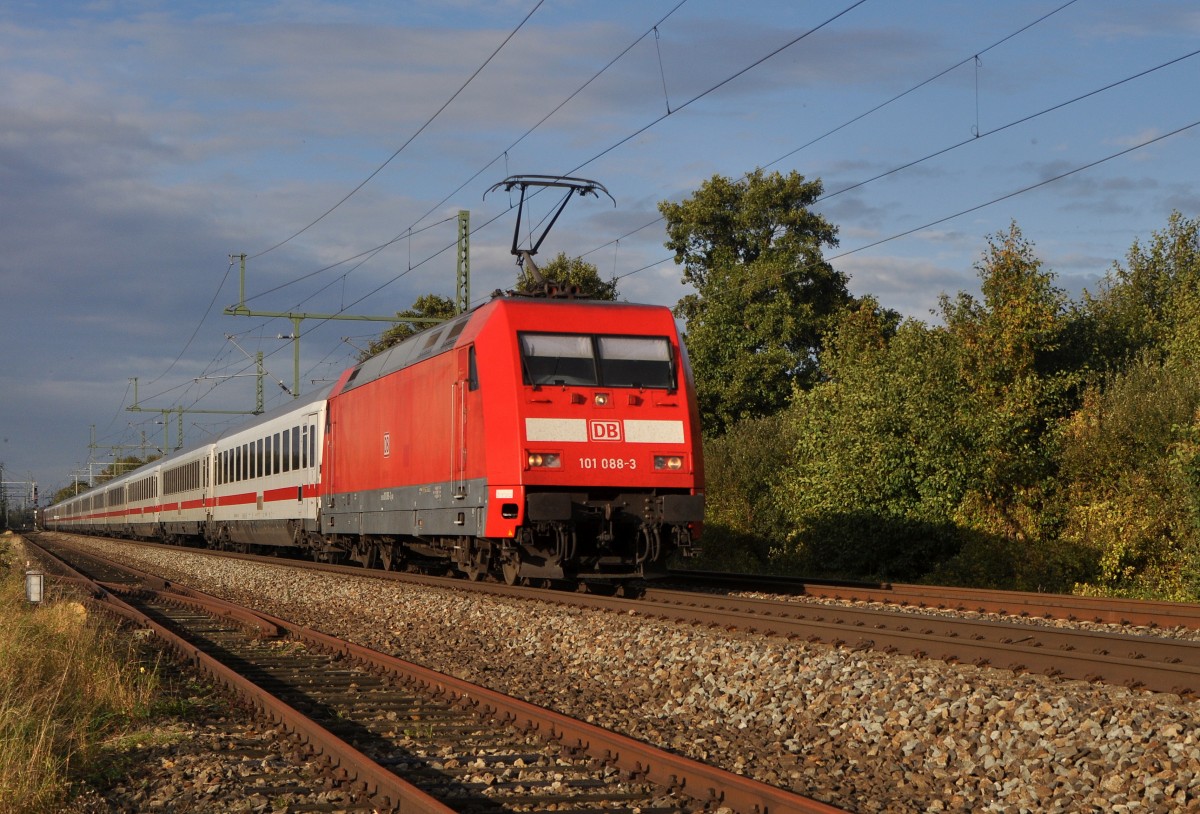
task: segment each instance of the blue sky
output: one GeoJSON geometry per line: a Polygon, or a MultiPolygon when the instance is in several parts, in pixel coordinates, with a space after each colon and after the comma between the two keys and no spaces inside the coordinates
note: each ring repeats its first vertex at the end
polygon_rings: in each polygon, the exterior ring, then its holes
{"type": "MultiPolygon", "coordinates": [[[[736,178],[758,166],[822,179],[827,195],[816,207],[839,228],[840,246],[829,254],[856,294],[868,294],[914,318],[932,320],[939,294],[978,290],[975,267],[988,236],[1016,222],[1071,297],[1095,284],[1133,244],[1165,226],[1171,210],[1200,217],[1200,125],[1200,107],[1200,9],[1193,1],[1011,0],[1002,3],[868,0],[727,3],[714,0],[373,2],[195,3],[152,0],[42,3],[11,0],[0,7],[0,324],[7,351],[0,373],[0,456],[6,480],[35,479],[46,496],[89,463],[111,459],[110,446],[163,442],[162,409],[249,409],[255,397],[244,352],[264,351],[271,376],[292,383],[291,322],[222,315],[238,296],[229,254],[248,253],[248,302],[254,310],[390,314],[427,292],[454,296],[456,211],[470,209],[474,299],[514,282],[509,195],[483,192],[510,173],[576,174],[603,182],[617,200],[575,199],[542,249],[584,256],[630,300],[672,305],[686,292],[665,248],[657,202],[682,199],[715,173],[736,178]],[[144,412],[130,412],[135,376],[144,412]],[[1060,180],[989,203],[1069,172],[1060,180]],[[395,239],[387,249],[346,262],[395,239]]],[[[372,323],[306,321],[302,327],[302,390],[337,374],[381,327],[372,323]]],[[[184,417],[185,440],[193,442],[237,419],[196,413],[184,417]]],[[[270,384],[268,407],[289,398],[270,384]]]]}

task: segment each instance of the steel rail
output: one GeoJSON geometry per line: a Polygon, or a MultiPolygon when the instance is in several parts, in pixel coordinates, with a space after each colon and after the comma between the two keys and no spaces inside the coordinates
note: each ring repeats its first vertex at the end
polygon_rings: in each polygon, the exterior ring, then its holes
{"type": "Polygon", "coordinates": [[[705,608],[717,611],[748,615],[766,620],[794,620],[800,622],[830,622],[847,627],[875,630],[917,631],[923,634],[1003,644],[1025,645],[1047,650],[1111,656],[1200,667],[1200,641],[1052,626],[1028,622],[1014,622],[985,618],[968,618],[913,611],[899,612],[884,608],[789,602],[758,598],[735,597],[651,588],[642,599],[672,606],[705,608]]]}
{"type": "MultiPolygon", "coordinates": [[[[1200,645],[1196,642],[996,622],[842,607],[834,605],[799,606],[794,603],[769,603],[782,608],[781,616],[735,609],[734,604],[680,604],[664,602],[656,615],[756,632],[768,632],[859,649],[865,648],[1022,672],[1041,673],[1053,677],[1114,684],[1189,697],[1200,695],[1200,645]],[[806,614],[791,611],[798,606],[811,608],[806,614]],[[1125,655],[1112,654],[1112,647],[1120,647],[1125,655]]],[[[644,604],[653,609],[657,603],[650,600],[644,604]]]]}
{"type": "Polygon", "coordinates": [[[1200,603],[1191,603],[1104,597],[1091,597],[1049,593],[993,590],[883,582],[879,583],[812,579],[794,577],[683,570],[670,571],[670,581],[691,586],[729,590],[801,595],[824,599],[900,605],[960,612],[974,612],[1061,619],[1074,621],[1170,628],[1180,626],[1200,630],[1200,603]]]}
{"type": "Polygon", "coordinates": [[[813,586],[806,594],[819,598],[883,602],[965,612],[974,612],[1062,619],[1070,621],[1088,621],[1096,623],[1161,628],[1183,627],[1200,630],[1200,604],[1027,592],[948,588],[896,584],[884,591],[853,588],[845,590],[836,586],[813,586]]]}
{"type": "Polygon", "coordinates": [[[264,618],[291,629],[294,635],[302,629],[304,638],[366,664],[380,667],[395,675],[457,700],[472,704],[485,713],[511,725],[541,733],[549,739],[580,750],[638,776],[669,788],[675,788],[702,801],[708,799],[741,812],[759,812],[763,814],[831,814],[842,810],[780,788],[675,754],[554,711],[404,660],[313,630],[297,628],[283,620],[264,613],[264,618]]]}
{"type": "MultiPolygon", "coordinates": [[[[783,576],[683,570],[669,571],[670,582],[725,591],[731,590],[807,596],[816,599],[875,603],[963,613],[971,612],[1168,629],[1176,627],[1200,629],[1200,604],[1031,592],[1006,591],[881,582],[860,582],[783,576]]],[[[183,550],[261,563],[285,564],[335,573],[353,574],[418,584],[463,588],[465,582],[460,578],[362,568],[354,565],[341,565],[300,560],[282,560],[278,557],[196,548],[183,550]]],[[[510,595],[521,589],[487,583],[474,583],[471,588],[510,595]]],[[[181,550],[176,546],[144,541],[122,540],[126,544],[169,550],[181,550]]]]}

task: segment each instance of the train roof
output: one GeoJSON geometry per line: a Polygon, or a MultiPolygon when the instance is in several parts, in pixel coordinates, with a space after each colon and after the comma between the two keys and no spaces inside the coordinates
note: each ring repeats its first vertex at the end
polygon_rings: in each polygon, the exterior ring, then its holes
{"type": "Polygon", "coordinates": [[[345,392],[395,372],[417,362],[451,349],[474,315],[487,306],[485,305],[418,332],[387,349],[367,359],[354,368],[340,392],[345,392]]]}
{"type": "Polygon", "coordinates": [[[149,471],[160,466],[167,466],[236,433],[272,420],[278,417],[323,401],[328,397],[332,384],[326,384],[310,393],[265,412],[227,429],[201,442],[192,443],[159,458],[153,460],[92,487],[71,498],[81,497],[106,490],[143,476],[149,471]]]}
{"type": "Polygon", "coordinates": [[[515,296],[499,296],[472,310],[420,331],[391,347],[364,361],[355,367],[339,393],[345,393],[436,355],[451,350],[457,343],[461,335],[474,318],[487,319],[493,311],[501,309],[562,308],[568,305],[578,307],[665,310],[665,306],[639,304],[602,300],[549,298],[515,296]]]}

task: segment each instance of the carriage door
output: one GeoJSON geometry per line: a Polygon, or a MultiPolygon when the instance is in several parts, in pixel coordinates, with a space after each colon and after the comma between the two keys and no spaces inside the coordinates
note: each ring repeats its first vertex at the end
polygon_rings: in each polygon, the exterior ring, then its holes
{"type": "Polygon", "coordinates": [[[202,483],[201,500],[201,506],[204,510],[204,524],[211,520],[217,477],[217,468],[220,454],[210,447],[208,455],[203,464],[201,476],[202,483]]]}
{"type": "Polygon", "coordinates": [[[457,370],[451,393],[451,465],[452,488],[454,499],[459,500],[464,499],[467,493],[466,476],[467,456],[468,392],[477,388],[475,381],[474,345],[455,350],[457,370]]]}
{"type": "MultiPolygon", "coordinates": [[[[319,414],[315,412],[306,415],[301,430],[301,457],[304,475],[303,481],[304,487],[300,497],[311,500],[317,498],[319,490],[312,487],[319,483],[320,475],[320,469],[318,465],[318,455],[322,452],[319,448],[318,427],[319,414]]],[[[305,512],[305,516],[316,517],[315,503],[306,501],[304,506],[310,510],[305,512]]]]}

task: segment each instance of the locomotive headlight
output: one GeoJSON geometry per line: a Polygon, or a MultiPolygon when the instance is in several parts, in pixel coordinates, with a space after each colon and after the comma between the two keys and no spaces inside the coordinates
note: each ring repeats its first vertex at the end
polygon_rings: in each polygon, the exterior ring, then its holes
{"type": "Polygon", "coordinates": [[[559,468],[561,465],[561,456],[557,453],[540,453],[530,452],[527,456],[527,463],[530,468],[559,468]]]}
{"type": "Polygon", "coordinates": [[[608,405],[609,401],[609,394],[598,392],[594,394],[594,403],[596,406],[603,407],[608,405]]]}
{"type": "Polygon", "coordinates": [[[683,457],[676,455],[656,455],[654,458],[654,469],[658,471],[680,471],[683,467],[683,457]]]}

